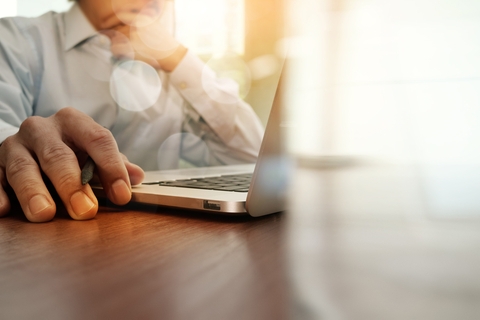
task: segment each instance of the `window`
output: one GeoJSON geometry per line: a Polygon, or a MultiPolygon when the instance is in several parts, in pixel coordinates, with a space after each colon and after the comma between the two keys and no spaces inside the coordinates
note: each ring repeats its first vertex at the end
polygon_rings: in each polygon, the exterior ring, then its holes
{"type": "Polygon", "coordinates": [[[16,0],[10,0],[8,1],[4,1],[0,3],[0,19],[1,17],[16,16],[17,14],[17,5],[16,0]]]}
{"type": "Polygon", "coordinates": [[[298,2],[291,0],[289,6],[290,30],[297,44],[294,87],[298,90],[290,112],[292,122],[297,125],[291,140],[291,147],[295,153],[310,155],[338,154],[380,159],[390,162],[453,163],[478,163],[480,159],[478,144],[480,133],[478,122],[480,110],[480,62],[479,58],[480,48],[480,2],[471,0],[447,1],[424,0],[390,1],[375,0],[361,1],[311,0],[298,2]]]}
{"type": "Polygon", "coordinates": [[[240,55],[244,54],[244,28],[245,15],[244,8],[244,0],[177,0],[175,5],[176,11],[177,28],[176,33],[180,41],[197,54],[203,55],[220,54],[226,52],[233,52],[240,55]]]}

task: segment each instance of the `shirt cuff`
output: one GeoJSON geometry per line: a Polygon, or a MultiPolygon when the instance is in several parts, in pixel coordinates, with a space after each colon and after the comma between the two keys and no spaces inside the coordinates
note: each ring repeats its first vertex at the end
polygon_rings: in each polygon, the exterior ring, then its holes
{"type": "Polygon", "coordinates": [[[177,66],[170,74],[170,81],[179,91],[183,95],[188,99],[192,99],[202,95],[204,92],[202,84],[202,74],[203,70],[206,65],[202,60],[188,50],[184,57],[177,66]]]}

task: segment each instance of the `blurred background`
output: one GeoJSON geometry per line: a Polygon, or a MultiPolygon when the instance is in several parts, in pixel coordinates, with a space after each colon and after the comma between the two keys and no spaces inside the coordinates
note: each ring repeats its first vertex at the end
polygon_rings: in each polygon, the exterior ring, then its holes
{"type": "MultiPolygon", "coordinates": [[[[290,92],[294,92],[286,106],[286,119],[291,131],[289,147],[293,153],[310,156],[330,154],[356,156],[392,162],[408,163],[477,164],[480,160],[480,150],[477,146],[480,135],[480,127],[476,125],[480,110],[480,94],[478,88],[480,78],[480,2],[472,0],[416,0],[394,1],[366,0],[305,0],[301,1],[275,0],[176,0],[176,34],[181,41],[214,67],[219,65],[218,60],[226,60],[231,69],[222,72],[238,80],[242,87],[242,95],[254,108],[265,124],[278,78],[278,72],[282,57],[281,47],[288,41],[292,60],[290,92]]],[[[72,3],[65,0],[11,0],[0,3],[0,16],[36,16],[50,10],[60,11],[67,10],[72,3]]]]}

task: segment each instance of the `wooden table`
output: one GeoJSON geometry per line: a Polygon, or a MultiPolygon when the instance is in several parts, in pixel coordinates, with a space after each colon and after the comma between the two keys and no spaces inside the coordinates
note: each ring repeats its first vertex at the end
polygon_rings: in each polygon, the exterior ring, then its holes
{"type": "Polygon", "coordinates": [[[80,222],[72,221],[62,209],[51,223],[36,224],[27,222],[17,206],[9,217],[0,219],[0,319],[397,319],[480,319],[480,206],[474,195],[480,183],[476,168],[437,169],[413,166],[360,165],[346,168],[299,167],[292,183],[289,211],[257,219],[214,216],[157,207],[130,205],[124,208],[103,205],[95,220],[80,222]],[[458,190],[474,192],[470,198],[458,190]],[[441,195],[452,196],[449,202],[441,195]]]}

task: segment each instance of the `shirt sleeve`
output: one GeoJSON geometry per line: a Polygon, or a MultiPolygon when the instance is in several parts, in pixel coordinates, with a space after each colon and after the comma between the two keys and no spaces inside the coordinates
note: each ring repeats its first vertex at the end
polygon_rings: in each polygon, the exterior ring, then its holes
{"type": "MultiPolygon", "coordinates": [[[[186,120],[184,126],[185,131],[193,133],[201,138],[208,147],[211,156],[208,165],[215,165],[248,162],[255,162],[259,151],[263,135],[263,127],[258,117],[250,105],[239,97],[238,84],[233,80],[217,78],[215,72],[193,53],[188,52],[170,76],[170,81],[188,103],[186,120]]],[[[188,152],[194,150],[194,146],[184,146],[182,150],[182,156],[188,157],[188,152]]]]}
{"type": "Polygon", "coordinates": [[[27,117],[32,115],[35,98],[35,91],[34,76],[31,71],[33,62],[29,59],[34,53],[35,48],[30,43],[22,24],[22,20],[13,18],[0,19],[0,143],[10,136],[16,133],[20,125],[27,117]]]}

